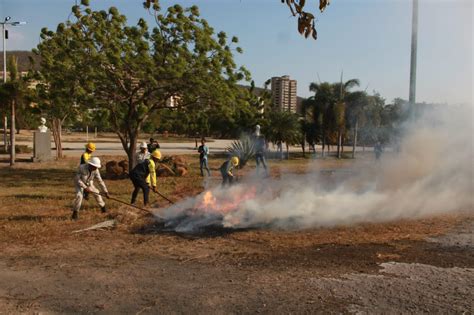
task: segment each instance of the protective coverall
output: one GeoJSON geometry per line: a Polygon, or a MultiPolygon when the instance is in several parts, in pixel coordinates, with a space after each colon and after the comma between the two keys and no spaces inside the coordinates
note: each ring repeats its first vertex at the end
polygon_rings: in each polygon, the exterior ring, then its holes
{"type": "Polygon", "coordinates": [[[94,186],[94,180],[96,179],[101,189],[104,193],[108,193],[107,187],[101,177],[99,170],[90,171],[89,164],[83,164],[79,166],[75,179],[75,189],[76,195],[73,204],[73,211],[77,211],[80,210],[83,198],[84,189],[89,188],[93,192],[92,194],[101,208],[105,208],[105,203],[102,198],[99,194],[99,190],[94,186]]]}

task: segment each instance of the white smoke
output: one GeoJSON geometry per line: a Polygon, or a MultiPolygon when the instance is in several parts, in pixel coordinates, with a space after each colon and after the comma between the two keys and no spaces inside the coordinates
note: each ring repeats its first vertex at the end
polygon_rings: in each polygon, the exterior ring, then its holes
{"type": "Polygon", "coordinates": [[[226,190],[217,188],[212,191],[218,203],[223,202],[235,195],[241,195],[250,187],[256,186],[257,192],[255,197],[241,202],[236,209],[223,215],[218,212],[190,213],[186,209],[192,209],[202,197],[191,198],[161,213],[168,221],[168,225],[177,231],[195,231],[210,224],[217,224],[233,228],[244,228],[259,227],[293,229],[351,224],[363,222],[378,222],[406,218],[416,218],[454,211],[473,211],[473,171],[474,167],[472,111],[472,107],[447,107],[434,109],[424,113],[422,117],[407,123],[399,152],[387,152],[383,154],[381,160],[373,163],[355,163],[351,170],[335,170],[332,175],[310,172],[304,176],[293,175],[283,176],[277,180],[252,181],[240,184],[226,190]]]}

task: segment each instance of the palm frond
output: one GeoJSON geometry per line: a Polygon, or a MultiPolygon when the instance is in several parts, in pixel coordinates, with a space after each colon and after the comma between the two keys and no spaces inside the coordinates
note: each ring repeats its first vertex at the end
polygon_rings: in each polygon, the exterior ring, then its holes
{"type": "Polygon", "coordinates": [[[251,136],[245,134],[240,137],[240,139],[232,142],[230,147],[226,148],[226,150],[230,155],[239,157],[241,167],[244,167],[248,161],[254,157],[255,153],[255,143],[251,136]]]}

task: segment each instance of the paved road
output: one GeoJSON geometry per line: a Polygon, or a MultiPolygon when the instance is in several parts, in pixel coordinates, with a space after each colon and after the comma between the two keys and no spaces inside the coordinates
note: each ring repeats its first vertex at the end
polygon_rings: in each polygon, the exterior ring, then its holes
{"type": "MultiPolygon", "coordinates": [[[[183,154],[197,154],[195,147],[195,142],[184,142],[180,143],[160,143],[160,150],[164,155],[183,154]]],[[[94,155],[99,156],[111,155],[118,156],[126,156],[121,144],[118,140],[102,141],[97,142],[97,150],[94,155]]],[[[63,152],[66,157],[79,157],[84,151],[84,146],[85,142],[73,142],[63,141],[63,152]]],[[[224,153],[231,144],[233,140],[223,139],[217,139],[212,142],[207,143],[210,149],[210,153],[224,153]]],[[[32,148],[33,145],[31,141],[17,141],[17,145],[26,145],[32,148]]],[[[291,152],[301,152],[301,147],[291,146],[290,149],[291,152]]],[[[54,157],[54,142],[50,143],[52,148],[51,153],[54,157]]],[[[345,152],[350,152],[353,147],[345,147],[345,152]]],[[[26,158],[30,157],[26,154],[22,154],[17,157],[26,158]]],[[[7,159],[7,155],[1,155],[0,160],[7,159]]],[[[321,147],[317,145],[316,150],[320,153],[321,147]]],[[[275,151],[274,147],[270,144],[270,150],[275,151]]],[[[362,147],[358,147],[356,151],[362,151],[362,147]]],[[[367,151],[371,151],[371,148],[366,148],[367,151]]],[[[336,148],[334,145],[332,149],[336,148]]]]}
{"type": "MultiPolygon", "coordinates": [[[[177,154],[188,154],[197,153],[195,149],[195,142],[186,142],[184,143],[160,143],[160,150],[164,155],[177,154]]],[[[96,156],[111,155],[126,155],[120,142],[116,141],[114,142],[97,142],[97,150],[95,153],[96,156]]],[[[63,142],[64,156],[76,157],[80,156],[84,150],[84,143],[76,142],[63,142]]],[[[214,140],[216,141],[208,143],[211,153],[220,153],[225,152],[226,147],[231,146],[232,140],[214,140]]],[[[32,142],[17,142],[18,145],[27,145],[32,148],[32,142]]],[[[54,142],[52,142],[50,147],[54,148],[54,142]]],[[[52,149],[52,153],[54,156],[54,149],[52,149]]]]}

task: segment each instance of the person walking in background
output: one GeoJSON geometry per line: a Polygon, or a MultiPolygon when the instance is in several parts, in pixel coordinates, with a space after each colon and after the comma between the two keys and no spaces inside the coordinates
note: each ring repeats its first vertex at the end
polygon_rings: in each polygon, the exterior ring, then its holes
{"type": "Polygon", "coordinates": [[[375,159],[378,160],[379,160],[383,151],[382,145],[381,145],[380,141],[377,141],[374,147],[375,159]]]}
{"type": "Polygon", "coordinates": [[[82,204],[84,193],[85,191],[93,194],[97,202],[101,208],[101,212],[104,213],[107,211],[106,208],[105,203],[102,198],[98,189],[94,185],[94,180],[97,180],[101,189],[108,199],[109,198],[109,194],[106,186],[104,182],[101,177],[99,170],[101,167],[101,160],[97,157],[93,157],[85,164],[81,164],[78,169],[75,179],[75,186],[76,196],[73,203],[73,211],[71,219],[76,220],[78,219],[78,212],[80,209],[82,204]]]}
{"type": "Polygon", "coordinates": [[[150,157],[150,153],[148,152],[148,148],[146,142],[142,142],[139,147],[140,151],[138,152],[137,152],[135,160],[135,166],[140,163],[143,162],[150,157]]]}
{"type": "Polygon", "coordinates": [[[237,167],[239,164],[239,158],[235,156],[232,157],[232,158],[226,161],[221,165],[220,169],[223,181],[221,186],[225,187],[227,184],[230,185],[233,183],[234,178],[233,169],[237,167]]]}
{"type": "Polygon", "coordinates": [[[268,172],[265,157],[266,145],[266,141],[263,135],[261,135],[260,130],[260,126],[256,124],[256,129],[254,135],[255,150],[256,166],[256,170],[257,176],[260,168],[260,164],[264,167],[265,176],[268,176],[268,172]]]}
{"type": "Polygon", "coordinates": [[[210,175],[211,177],[210,171],[208,165],[208,161],[209,149],[206,145],[205,142],[206,144],[205,138],[202,138],[201,142],[201,146],[199,146],[198,151],[200,155],[199,157],[200,163],[200,168],[201,176],[205,176],[204,175],[203,169],[206,169],[209,177],[210,175]]]}
{"type": "Polygon", "coordinates": [[[161,152],[158,150],[154,150],[151,154],[150,158],[146,159],[142,162],[136,165],[130,173],[130,178],[134,186],[131,199],[131,204],[135,204],[137,196],[140,189],[143,191],[144,205],[147,206],[149,202],[149,191],[151,186],[152,190],[156,192],[156,163],[158,163],[161,158],[161,152]]]}

